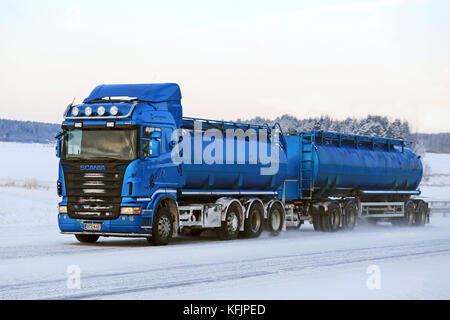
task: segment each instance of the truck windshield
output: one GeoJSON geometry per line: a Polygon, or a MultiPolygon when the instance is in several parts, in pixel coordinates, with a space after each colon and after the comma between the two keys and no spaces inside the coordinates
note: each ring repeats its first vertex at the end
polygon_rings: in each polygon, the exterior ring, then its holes
{"type": "Polygon", "coordinates": [[[103,159],[132,160],[137,158],[137,130],[116,130],[72,129],[67,132],[64,139],[63,154],[63,158],[68,160],[73,159],[84,159],[88,160],[93,159],[103,159]]]}

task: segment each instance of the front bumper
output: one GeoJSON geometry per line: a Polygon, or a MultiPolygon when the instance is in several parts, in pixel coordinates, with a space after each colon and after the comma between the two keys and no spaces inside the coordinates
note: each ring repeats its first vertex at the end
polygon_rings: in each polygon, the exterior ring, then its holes
{"type": "Polygon", "coordinates": [[[103,236],[136,237],[145,237],[151,235],[151,225],[149,222],[150,217],[142,215],[120,215],[117,219],[109,220],[99,220],[77,219],[73,219],[68,216],[68,214],[58,214],[58,223],[61,233],[66,234],[94,234],[103,236]],[[97,231],[84,231],[84,223],[101,223],[101,230],[97,231]]]}

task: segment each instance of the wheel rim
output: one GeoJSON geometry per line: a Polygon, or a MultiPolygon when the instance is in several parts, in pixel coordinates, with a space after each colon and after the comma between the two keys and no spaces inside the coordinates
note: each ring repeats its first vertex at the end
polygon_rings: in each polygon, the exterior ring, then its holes
{"type": "Polygon", "coordinates": [[[280,211],[279,213],[278,209],[272,210],[271,221],[272,230],[276,231],[280,228],[281,222],[280,211]]]}
{"type": "Polygon", "coordinates": [[[158,232],[161,237],[165,238],[169,236],[170,234],[170,221],[167,216],[163,216],[159,219],[158,226],[158,232]]]}
{"type": "Polygon", "coordinates": [[[259,212],[260,211],[255,210],[252,212],[251,229],[253,233],[257,233],[260,229],[261,223],[261,218],[259,212]]]}
{"type": "Polygon", "coordinates": [[[230,233],[234,233],[238,230],[238,226],[239,222],[238,218],[235,212],[230,212],[228,216],[228,229],[230,233]]]}

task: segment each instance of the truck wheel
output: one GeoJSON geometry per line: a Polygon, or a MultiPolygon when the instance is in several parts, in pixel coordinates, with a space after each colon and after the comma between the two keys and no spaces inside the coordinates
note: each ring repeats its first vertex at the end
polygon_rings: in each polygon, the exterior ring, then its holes
{"type": "Polygon", "coordinates": [[[222,221],[222,225],[219,232],[219,236],[221,240],[229,240],[236,239],[239,234],[239,227],[241,223],[240,219],[239,210],[236,203],[232,203],[228,208],[226,216],[225,221],[222,221]]]}
{"type": "Polygon", "coordinates": [[[259,237],[262,231],[263,221],[264,221],[263,208],[261,204],[257,202],[256,202],[251,205],[249,212],[248,218],[245,220],[244,225],[244,234],[243,232],[244,237],[251,238],[255,238],[259,237]]]}
{"type": "Polygon", "coordinates": [[[405,215],[403,219],[403,224],[408,226],[412,226],[414,224],[415,218],[415,206],[413,201],[412,200],[408,200],[405,204],[405,215]]]}
{"type": "Polygon", "coordinates": [[[328,212],[327,212],[329,219],[329,231],[334,232],[338,231],[340,227],[342,212],[342,210],[338,202],[331,202],[328,207],[328,212]]]}
{"type": "Polygon", "coordinates": [[[415,213],[415,218],[414,225],[419,226],[424,226],[426,221],[426,212],[427,210],[426,203],[422,200],[421,199],[417,205],[415,213]]]}
{"type": "Polygon", "coordinates": [[[270,208],[268,214],[268,218],[266,221],[266,229],[270,231],[272,235],[276,236],[277,235],[281,232],[283,225],[283,209],[279,202],[275,202],[270,208]]]}
{"type": "Polygon", "coordinates": [[[315,231],[318,232],[322,231],[321,226],[321,215],[318,213],[314,213],[313,216],[313,226],[315,231]]]}
{"type": "Polygon", "coordinates": [[[353,201],[348,201],[344,208],[343,213],[344,213],[343,218],[343,228],[346,230],[353,230],[356,224],[357,214],[357,206],[355,202],[353,201]]]}
{"type": "Polygon", "coordinates": [[[330,222],[330,218],[328,212],[325,212],[325,210],[323,206],[320,206],[320,221],[321,229],[323,232],[327,232],[331,231],[330,222]]]}
{"type": "Polygon", "coordinates": [[[82,243],[95,243],[99,238],[99,236],[97,235],[79,234],[76,234],[75,236],[78,241],[82,243]]]}
{"type": "Polygon", "coordinates": [[[158,210],[153,218],[152,236],[146,239],[152,244],[157,246],[162,245],[167,245],[172,237],[173,233],[173,226],[172,215],[169,209],[163,207],[158,210]]]}

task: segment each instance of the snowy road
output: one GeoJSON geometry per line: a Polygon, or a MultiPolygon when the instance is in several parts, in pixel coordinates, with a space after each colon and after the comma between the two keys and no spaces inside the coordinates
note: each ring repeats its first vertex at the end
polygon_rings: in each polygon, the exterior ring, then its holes
{"type": "Polygon", "coordinates": [[[450,299],[450,218],[433,217],[432,223],[424,228],[396,228],[386,225],[359,228],[353,232],[317,233],[307,223],[301,231],[290,230],[275,238],[264,234],[259,239],[227,241],[217,241],[213,234],[200,237],[175,239],[171,245],[163,247],[151,247],[143,240],[112,238],[103,238],[95,245],[78,244],[73,236],[59,234],[56,225],[24,226],[14,225],[0,227],[0,299],[233,299],[338,299],[342,298],[369,299],[450,299]],[[80,267],[81,289],[67,289],[67,268],[72,265],[80,267]],[[379,272],[380,289],[368,289],[366,282],[371,275],[367,273],[367,268],[374,264],[379,272]]]}

